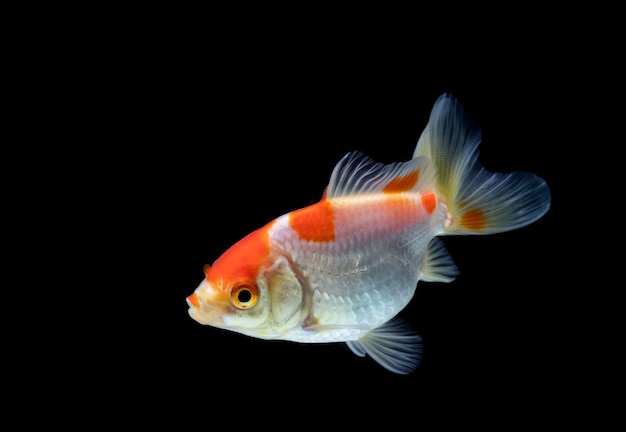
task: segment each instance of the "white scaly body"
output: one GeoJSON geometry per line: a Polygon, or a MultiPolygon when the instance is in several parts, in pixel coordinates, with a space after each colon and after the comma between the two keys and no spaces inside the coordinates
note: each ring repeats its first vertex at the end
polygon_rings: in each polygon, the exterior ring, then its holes
{"type": "Polygon", "coordinates": [[[270,241],[273,246],[283,251],[299,268],[306,284],[306,294],[311,297],[310,314],[301,327],[292,328],[281,338],[299,342],[333,342],[359,339],[365,333],[387,322],[406,306],[413,296],[421,275],[427,247],[434,236],[442,232],[446,217],[446,209],[440,205],[435,215],[429,215],[425,210],[419,211],[421,204],[419,194],[407,194],[398,198],[393,213],[386,208],[386,196],[372,197],[367,199],[351,198],[331,200],[335,217],[335,242],[317,242],[303,239],[290,227],[287,215],[280,217],[270,229],[270,241]],[[312,324],[322,328],[327,327],[326,331],[311,331],[312,324]]]}

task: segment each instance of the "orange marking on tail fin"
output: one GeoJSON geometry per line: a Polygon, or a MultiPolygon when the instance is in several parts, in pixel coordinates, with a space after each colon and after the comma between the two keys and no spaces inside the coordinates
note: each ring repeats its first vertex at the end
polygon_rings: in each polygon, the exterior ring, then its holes
{"type": "Polygon", "coordinates": [[[435,194],[431,192],[426,194],[421,197],[422,204],[427,212],[431,215],[437,206],[435,194]]]}
{"type": "Polygon", "coordinates": [[[387,184],[383,190],[384,193],[398,193],[408,191],[412,189],[417,183],[419,179],[419,169],[418,169],[403,176],[394,178],[392,181],[387,184]]]}
{"type": "Polygon", "coordinates": [[[334,221],[334,215],[331,203],[326,200],[322,200],[317,203],[307,207],[294,211],[289,214],[289,223],[292,229],[298,234],[301,239],[320,242],[331,241],[335,240],[334,221]]]}
{"type": "Polygon", "coordinates": [[[477,209],[471,209],[462,215],[460,219],[459,224],[464,227],[474,231],[481,231],[484,227],[486,223],[486,217],[483,212],[477,209]]]}

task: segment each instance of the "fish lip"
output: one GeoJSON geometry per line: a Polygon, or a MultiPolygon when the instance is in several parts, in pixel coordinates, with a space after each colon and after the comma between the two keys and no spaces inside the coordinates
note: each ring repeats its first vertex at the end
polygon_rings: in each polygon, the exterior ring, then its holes
{"type": "Polygon", "coordinates": [[[197,322],[204,325],[208,325],[212,324],[210,320],[203,314],[201,310],[191,305],[188,310],[188,313],[191,318],[197,322]]]}
{"type": "Polygon", "coordinates": [[[200,324],[209,325],[216,327],[224,327],[221,308],[209,304],[203,303],[199,295],[195,297],[199,307],[196,307],[187,297],[187,304],[189,305],[188,312],[189,316],[200,324]]]}
{"type": "MultiPolygon", "coordinates": [[[[186,298],[186,302],[190,309],[191,308],[196,308],[196,306],[191,302],[190,297],[192,297],[195,293],[186,298]]],[[[196,295],[197,302],[200,303],[199,299],[196,295]]]]}

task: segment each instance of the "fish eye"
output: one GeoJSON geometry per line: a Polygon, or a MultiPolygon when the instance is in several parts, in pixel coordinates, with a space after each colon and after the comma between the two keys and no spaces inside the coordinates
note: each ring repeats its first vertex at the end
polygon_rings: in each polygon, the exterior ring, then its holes
{"type": "Polygon", "coordinates": [[[234,305],[235,306],[240,309],[247,309],[255,305],[258,299],[258,291],[255,285],[248,284],[241,284],[234,287],[231,292],[231,300],[234,305]]]}

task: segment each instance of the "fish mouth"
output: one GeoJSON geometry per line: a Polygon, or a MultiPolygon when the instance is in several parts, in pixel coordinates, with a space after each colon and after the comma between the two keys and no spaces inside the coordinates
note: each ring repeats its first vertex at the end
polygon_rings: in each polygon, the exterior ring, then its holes
{"type": "Polygon", "coordinates": [[[186,298],[187,303],[190,307],[199,308],[200,308],[200,303],[197,295],[195,292],[186,298]]]}
{"type": "Polygon", "coordinates": [[[223,326],[223,320],[219,308],[203,303],[197,294],[195,292],[187,297],[186,301],[189,307],[188,313],[192,319],[203,325],[210,325],[218,327],[223,326]]]}
{"type": "Polygon", "coordinates": [[[201,312],[199,309],[192,306],[188,309],[188,313],[192,319],[193,319],[199,323],[205,325],[210,325],[211,323],[201,312]]]}

